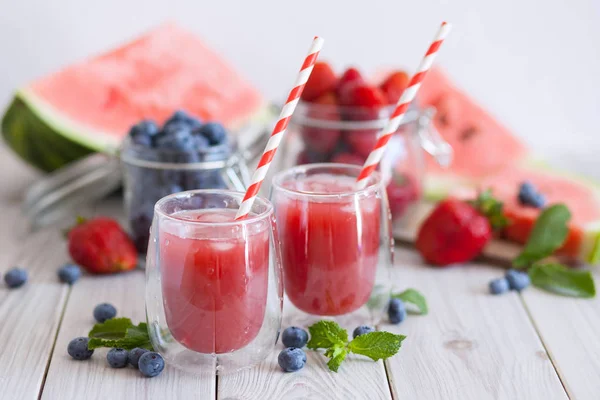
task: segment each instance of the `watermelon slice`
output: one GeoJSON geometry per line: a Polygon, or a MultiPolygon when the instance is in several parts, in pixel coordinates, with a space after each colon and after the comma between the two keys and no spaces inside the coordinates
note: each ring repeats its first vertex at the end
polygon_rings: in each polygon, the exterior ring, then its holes
{"type": "Polygon", "coordinates": [[[599,263],[600,250],[597,244],[600,238],[600,186],[583,178],[544,167],[530,165],[529,167],[517,166],[509,167],[495,175],[485,178],[480,184],[481,188],[491,188],[495,196],[504,202],[504,210],[511,223],[504,231],[504,238],[519,243],[525,243],[540,212],[539,209],[524,206],[519,203],[517,196],[520,184],[525,181],[531,182],[545,197],[548,204],[564,203],[572,213],[567,240],[558,253],[574,259],[582,260],[591,264],[599,263]]]}
{"type": "Polygon", "coordinates": [[[69,67],[36,81],[18,90],[2,121],[2,132],[8,145],[30,163],[46,171],[50,171],[94,151],[115,151],[131,125],[146,117],[162,123],[175,109],[182,109],[205,120],[217,120],[232,130],[252,120],[268,119],[268,107],[263,97],[228,64],[193,34],[175,25],[168,24],[158,27],[135,40],[116,49],[69,67]]]}
{"type": "Polygon", "coordinates": [[[438,109],[434,118],[434,125],[444,139],[452,146],[454,154],[452,165],[446,170],[431,158],[427,158],[427,179],[425,183],[425,195],[431,199],[443,198],[457,185],[475,186],[482,178],[496,173],[507,166],[526,159],[529,154],[527,147],[464,92],[454,86],[441,70],[434,68],[429,73],[420,90],[418,100],[422,107],[432,106],[438,109]]]}

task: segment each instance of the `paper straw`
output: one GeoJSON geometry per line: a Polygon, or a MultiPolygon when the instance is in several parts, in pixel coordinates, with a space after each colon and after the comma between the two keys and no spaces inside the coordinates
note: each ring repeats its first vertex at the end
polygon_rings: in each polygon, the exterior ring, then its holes
{"type": "Polygon", "coordinates": [[[315,63],[324,41],[322,38],[315,37],[294,84],[282,109],[278,120],[275,126],[251,180],[251,183],[246,192],[235,219],[238,220],[245,218],[251,210],[253,202],[256,197],[277,149],[285,133],[288,124],[304,89],[306,83],[313,69],[315,63]]]}
{"type": "Polygon", "coordinates": [[[434,40],[429,47],[417,70],[416,74],[411,79],[408,86],[402,94],[388,122],[379,134],[376,144],[374,148],[369,155],[357,179],[357,187],[361,189],[366,187],[368,179],[381,160],[385,151],[385,147],[391,137],[398,129],[410,104],[415,97],[419,89],[424,78],[431,67],[441,45],[451,29],[451,25],[443,21],[436,35],[434,40]]]}

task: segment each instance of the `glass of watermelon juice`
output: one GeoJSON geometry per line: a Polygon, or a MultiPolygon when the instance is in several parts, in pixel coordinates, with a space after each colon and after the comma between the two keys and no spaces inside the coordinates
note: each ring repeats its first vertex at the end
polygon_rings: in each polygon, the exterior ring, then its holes
{"type": "Polygon", "coordinates": [[[269,354],[276,342],[281,322],[283,289],[280,277],[279,245],[275,228],[273,207],[269,201],[260,197],[256,199],[249,217],[241,221],[234,221],[235,214],[243,198],[243,193],[223,190],[197,190],[173,194],[163,198],[156,203],[147,258],[146,310],[152,344],[170,364],[192,372],[201,372],[215,369],[219,373],[234,371],[257,364],[269,354]]]}
{"type": "Polygon", "coordinates": [[[391,218],[385,190],[379,173],[375,172],[370,179],[366,188],[359,190],[355,188],[355,182],[361,167],[344,164],[310,164],[289,169],[276,175],[273,179],[271,198],[276,210],[277,226],[281,241],[285,291],[291,303],[300,310],[310,315],[333,317],[344,325],[379,322],[389,301],[390,285],[389,273],[393,257],[393,240],[390,234],[391,218]]]}

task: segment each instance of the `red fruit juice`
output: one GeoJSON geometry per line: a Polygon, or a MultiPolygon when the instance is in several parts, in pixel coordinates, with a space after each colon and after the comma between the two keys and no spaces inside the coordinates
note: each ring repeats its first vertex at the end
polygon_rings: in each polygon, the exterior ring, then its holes
{"type": "Polygon", "coordinates": [[[291,182],[284,183],[283,187],[295,192],[277,191],[274,199],[278,231],[282,247],[282,260],[284,272],[284,287],[289,298],[294,305],[307,313],[332,316],[345,314],[357,310],[368,301],[374,285],[377,266],[380,235],[380,199],[373,193],[358,195],[342,195],[354,191],[355,178],[325,174],[317,174],[291,182]],[[319,196],[319,194],[331,195],[340,194],[339,196],[319,196]]]}
{"type": "Polygon", "coordinates": [[[177,219],[217,224],[210,227],[172,221],[160,227],[160,265],[162,277],[162,287],[167,324],[173,337],[186,348],[202,353],[227,353],[244,347],[256,337],[263,323],[267,298],[269,262],[269,219],[249,224],[244,229],[241,224],[227,225],[218,225],[218,223],[234,221],[236,210],[224,209],[184,211],[174,214],[177,219]]]}

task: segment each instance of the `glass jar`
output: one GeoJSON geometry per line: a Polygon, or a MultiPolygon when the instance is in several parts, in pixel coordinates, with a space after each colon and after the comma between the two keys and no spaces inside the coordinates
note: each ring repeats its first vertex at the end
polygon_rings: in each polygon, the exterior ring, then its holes
{"type": "MultiPolygon", "coordinates": [[[[283,144],[278,161],[283,169],[296,165],[327,162],[362,165],[373,148],[378,134],[386,124],[394,108],[390,106],[376,109],[353,107],[346,107],[300,102],[290,122],[288,136],[283,144]]],[[[394,220],[398,220],[422,198],[422,187],[425,171],[424,151],[434,156],[440,165],[449,165],[452,157],[452,149],[439,135],[431,123],[435,110],[431,108],[421,110],[413,104],[409,109],[401,125],[388,144],[385,154],[379,166],[383,182],[387,190],[390,206],[394,220]]]]}
{"type": "Polygon", "coordinates": [[[314,316],[335,318],[343,326],[354,327],[358,324],[378,324],[388,305],[391,284],[389,272],[393,262],[393,240],[391,236],[391,218],[384,187],[379,172],[373,172],[365,189],[356,189],[355,183],[362,167],[344,164],[314,164],[294,167],[277,174],[273,179],[271,199],[276,211],[276,222],[281,241],[285,291],[292,304],[301,311],[314,316]]]}
{"type": "Polygon", "coordinates": [[[256,364],[272,352],[279,335],[282,313],[283,289],[281,278],[280,249],[275,225],[273,207],[267,199],[257,197],[253,204],[250,216],[240,221],[233,220],[245,193],[220,190],[198,190],[173,194],[156,202],[147,257],[146,276],[146,310],[150,337],[153,347],[160,352],[170,365],[195,373],[214,371],[219,373],[233,372],[256,364]]]}
{"type": "Polygon", "coordinates": [[[131,235],[139,252],[145,254],[147,247],[155,203],[161,198],[173,193],[197,189],[228,189],[244,191],[249,180],[249,174],[244,159],[237,150],[236,142],[231,139],[222,145],[205,148],[193,153],[166,149],[149,148],[132,143],[129,138],[124,141],[120,154],[122,165],[124,188],[124,207],[131,235]]]}

